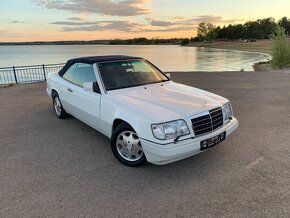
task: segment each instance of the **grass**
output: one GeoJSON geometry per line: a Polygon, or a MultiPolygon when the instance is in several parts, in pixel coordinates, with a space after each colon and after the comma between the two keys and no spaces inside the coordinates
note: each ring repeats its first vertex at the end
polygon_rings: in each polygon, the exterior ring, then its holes
{"type": "Polygon", "coordinates": [[[270,53],[271,51],[271,44],[270,40],[258,40],[260,41],[253,42],[249,42],[243,43],[245,42],[231,41],[219,41],[211,43],[192,43],[188,44],[188,46],[201,47],[215,48],[222,49],[239,50],[242,51],[248,51],[257,52],[270,53]]]}

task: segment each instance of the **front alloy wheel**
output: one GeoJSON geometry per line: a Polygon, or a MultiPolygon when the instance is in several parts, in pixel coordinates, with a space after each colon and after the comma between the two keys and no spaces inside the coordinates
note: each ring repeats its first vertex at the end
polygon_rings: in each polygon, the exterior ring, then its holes
{"type": "Polygon", "coordinates": [[[141,143],[138,136],[131,126],[125,123],[120,125],[114,130],[111,140],[111,144],[112,150],[116,158],[123,163],[129,166],[138,166],[144,163],[146,160],[141,144],[141,143]]]}

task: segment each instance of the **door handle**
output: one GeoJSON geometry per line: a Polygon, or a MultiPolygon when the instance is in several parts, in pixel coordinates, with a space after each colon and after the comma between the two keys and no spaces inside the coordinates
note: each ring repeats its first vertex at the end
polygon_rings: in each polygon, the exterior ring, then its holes
{"type": "Polygon", "coordinates": [[[69,88],[68,87],[67,91],[73,93],[73,90],[69,88]]]}

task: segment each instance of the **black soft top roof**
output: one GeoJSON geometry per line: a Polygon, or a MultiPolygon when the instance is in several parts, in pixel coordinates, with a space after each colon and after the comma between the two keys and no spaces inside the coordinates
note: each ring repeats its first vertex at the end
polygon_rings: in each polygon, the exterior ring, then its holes
{"type": "Polygon", "coordinates": [[[110,55],[108,56],[98,56],[84,57],[76,58],[68,60],[65,66],[59,71],[59,75],[61,76],[65,75],[64,74],[70,67],[71,66],[76,63],[84,63],[91,64],[103,62],[116,61],[128,60],[137,59],[144,59],[140,57],[125,56],[121,55],[110,55]]]}

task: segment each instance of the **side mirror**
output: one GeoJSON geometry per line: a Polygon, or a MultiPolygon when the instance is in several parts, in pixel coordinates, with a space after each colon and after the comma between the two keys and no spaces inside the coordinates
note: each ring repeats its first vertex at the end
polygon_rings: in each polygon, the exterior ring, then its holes
{"type": "Polygon", "coordinates": [[[93,91],[96,93],[102,94],[101,93],[99,86],[97,82],[94,82],[92,88],[93,86],[93,91]]]}
{"type": "Polygon", "coordinates": [[[94,91],[93,88],[93,82],[85,82],[87,83],[83,83],[83,90],[89,92],[93,92],[94,91]]]}
{"type": "Polygon", "coordinates": [[[170,79],[171,79],[171,74],[169,73],[164,74],[170,79]]]}

